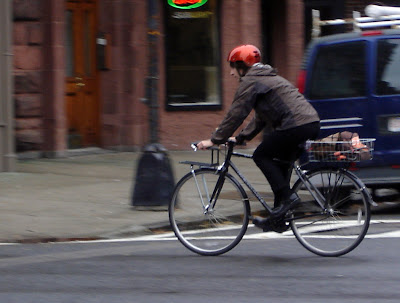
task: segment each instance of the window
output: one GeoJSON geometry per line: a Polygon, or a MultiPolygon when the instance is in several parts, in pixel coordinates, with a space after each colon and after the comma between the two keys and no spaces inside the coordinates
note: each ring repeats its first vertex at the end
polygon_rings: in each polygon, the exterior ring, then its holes
{"type": "Polygon", "coordinates": [[[172,110],[203,109],[220,108],[221,103],[220,82],[219,57],[219,37],[217,0],[209,0],[206,4],[198,8],[189,10],[182,10],[166,5],[166,43],[167,101],[167,109],[172,110]]]}
{"type": "Polygon", "coordinates": [[[377,57],[377,63],[376,86],[376,93],[379,95],[385,95],[400,94],[400,39],[385,39],[378,42],[377,57]]]}
{"type": "Polygon", "coordinates": [[[310,94],[310,99],[320,99],[341,98],[360,97],[366,95],[366,41],[357,41],[337,44],[326,45],[319,48],[313,68],[311,77],[310,94]]]}

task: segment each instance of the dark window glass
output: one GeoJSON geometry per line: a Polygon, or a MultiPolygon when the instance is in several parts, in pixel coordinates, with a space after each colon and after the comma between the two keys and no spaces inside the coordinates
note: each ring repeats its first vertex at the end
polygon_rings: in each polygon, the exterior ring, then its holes
{"type": "Polygon", "coordinates": [[[400,39],[386,39],[378,41],[377,60],[376,88],[376,93],[379,95],[383,95],[400,94],[400,39]]]}
{"type": "Polygon", "coordinates": [[[319,99],[342,98],[358,97],[366,95],[366,41],[358,41],[352,42],[328,45],[320,47],[312,71],[309,99],[319,99]]]}
{"type": "Polygon", "coordinates": [[[209,0],[206,4],[196,9],[187,10],[179,9],[166,5],[166,31],[167,77],[167,109],[187,109],[192,107],[197,108],[204,106],[208,107],[213,106],[219,107],[221,103],[220,86],[219,55],[219,37],[217,0],[209,0]]]}

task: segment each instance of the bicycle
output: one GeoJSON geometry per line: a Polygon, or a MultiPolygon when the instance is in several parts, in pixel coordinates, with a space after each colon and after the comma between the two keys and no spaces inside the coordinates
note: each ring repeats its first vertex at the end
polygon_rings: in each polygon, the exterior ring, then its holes
{"type": "MultiPolygon", "coordinates": [[[[260,203],[267,213],[271,213],[272,209],[245,177],[231,160],[232,156],[251,159],[252,155],[234,151],[235,142],[228,142],[225,146],[225,160],[219,165],[221,148],[211,148],[211,163],[205,163],[193,161],[183,161],[179,163],[190,165],[190,172],[185,175],[177,182],[169,206],[169,218],[171,226],[176,236],[183,245],[190,250],[200,255],[213,256],[228,252],[238,244],[246,233],[249,222],[252,218],[248,194],[237,178],[238,177],[260,203]],[[232,169],[237,177],[233,176],[227,169],[232,169]]],[[[348,170],[348,165],[328,165],[310,170],[304,171],[299,163],[293,161],[292,166],[298,178],[291,188],[301,197],[301,203],[294,208],[288,211],[280,223],[272,226],[276,232],[289,233],[289,227],[301,245],[311,252],[321,256],[341,256],[355,249],[361,242],[368,231],[371,214],[370,205],[376,205],[369,192],[361,180],[348,170]]],[[[374,139],[361,139],[370,152],[372,157],[374,139]]],[[[348,163],[359,160],[353,157],[348,157],[348,163]]],[[[191,145],[196,151],[196,145],[191,145]]],[[[352,153],[357,155],[357,151],[352,153]]]]}

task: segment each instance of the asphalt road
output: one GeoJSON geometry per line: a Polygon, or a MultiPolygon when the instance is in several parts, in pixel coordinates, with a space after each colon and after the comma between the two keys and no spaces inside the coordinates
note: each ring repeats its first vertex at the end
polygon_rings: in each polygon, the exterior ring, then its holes
{"type": "Polygon", "coordinates": [[[399,283],[400,279],[399,255],[400,249],[400,216],[381,216],[374,222],[387,222],[384,228],[377,229],[372,225],[372,232],[353,252],[338,258],[322,258],[307,251],[293,238],[283,238],[274,233],[259,233],[259,237],[254,238],[254,231],[250,230],[253,240],[245,239],[236,248],[224,255],[216,257],[201,257],[187,250],[170,234],[155,235],[142,238],[122,239],[117,241],[72,243],[7,245],[0,245],[0,302],[69,302],[114,302],[175,302],[308,302],[398,302],[400,297],[399,283]]]}

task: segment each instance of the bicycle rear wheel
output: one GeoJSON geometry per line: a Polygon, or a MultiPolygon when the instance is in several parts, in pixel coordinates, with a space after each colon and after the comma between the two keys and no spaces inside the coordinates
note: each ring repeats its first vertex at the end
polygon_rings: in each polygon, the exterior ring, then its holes
{"type": "Polygon", "coordinates": [[[249,220],[250,208],[247,196],[242,186],[230,174],[226,174],[221,191],[214,206],[210,205],[209,201],[216,185],[220,174],[217,170],[213,169],[201,168],[184,176],[176,185],[172,199],[169,206],[169,217],[171,226],[180,242],[186,247],[192,251],[201,255],[218,255],[229,251],[239,243],[246,231],[249,220]]]}
{"type": "Polygon", "coordinates": [[[325,201],[324,207],[321,207],[315,200],[300,180],[296,182],[293,188],[301,197],[302,203],[292,211],[292,215],[291,228],[298,241],[308,250],[318,255],[325,256],[338,256],[343,255],[351,251],[358,246],[363,239],[368,230],[370,219],[370,211],[369,196],[363,184],[352,174],[344,170],[338,169],[321,169],[307,172],[307,176],[312,184],[316,187],[318,191],[323,197],[325,201]]]}

